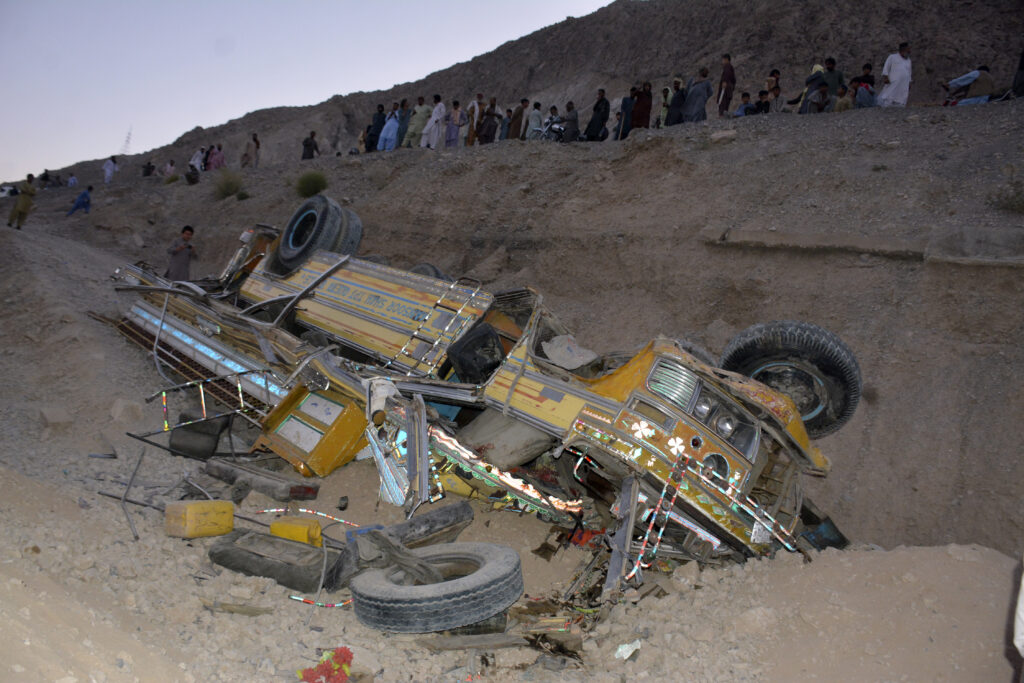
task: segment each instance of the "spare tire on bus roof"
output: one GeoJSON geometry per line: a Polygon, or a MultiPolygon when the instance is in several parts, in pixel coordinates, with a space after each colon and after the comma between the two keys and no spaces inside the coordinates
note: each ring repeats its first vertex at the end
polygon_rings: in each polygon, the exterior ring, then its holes
{"type": "Polygon", "coordinates": [[[353,255],[357,252],[360,245],[363,230],[361,220],[355,212],[347,208],[342,207],[341,210],[341,221],[337,238],[330,250],[337,253],[344,254],[353,255]]]}
{"type": "Polygon", "coordinates": [[[333,200],[322,195],[317,195],[307,200],[296,210],[280,238],[276,256],[278,262],[283,269],[290,271],[298,268],[314,253],[319,250],[324,250],[347,254],[354,253],[360,244],[362,232],[362,224],[357,215],[350,210],[344,209],[333,200]]]}

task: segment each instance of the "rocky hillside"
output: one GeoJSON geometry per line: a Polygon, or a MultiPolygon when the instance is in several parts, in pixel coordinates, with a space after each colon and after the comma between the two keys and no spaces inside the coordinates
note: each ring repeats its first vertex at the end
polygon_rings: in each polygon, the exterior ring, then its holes
{"type": "MultiPolygon", "coordinates": [[[[799,3],[753,3],[737,0],[704,3],[691,0],[620,0],[588,16],[568,19],[419,80],[376,92],[339,95],[314,106],[264,109],[212,128],[191,130],[169,145],[127,158],[124,165],[133,174],[150,156],[160,164],[173,157],[181,168],[195,150],[214,141],[224,144],[230,165],[236,165],[247,138],[256,130],[264,143],[264,163],[280,163],[299,158],[301,138],[316,128],[328,153],[348,151],[378,104],[439,93],[447,102],[454,98],[467,101],[479,90],[505,105],[525,97],[561,107],[571,98],[581,110],[581,123],[586,121],[598,87],[605,87],[614,103],[632,84],[651,79],[657,91],[670,85],[672,76],[688,77],[706,64],[714,79],[720,72],[720,54],[730,52],[738,77],[738,90],[758,91],[771,68],[781,69],[784,95],[798,95],[812,66],[833,55],[848,78],[858,73],[863,62],[873,62],[879,75],[885,58],[903,40],[911,41],[914,70],[911,104],[939,102],[944,94],[937,84],[983,63],[990,65],[997,84],[1010,85],[1023,46],[1024,16],[1019,0],[993,0],[985,3],[943,0],[912,6],[890,0],[810,0],[799,3]]],[[[75,165],[79,177],[98,177],[98,162],[75,165]]]]}

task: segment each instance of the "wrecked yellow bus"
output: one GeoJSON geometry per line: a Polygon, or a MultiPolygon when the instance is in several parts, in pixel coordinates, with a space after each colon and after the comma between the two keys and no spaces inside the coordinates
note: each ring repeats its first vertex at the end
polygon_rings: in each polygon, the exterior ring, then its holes
{"type": "Polygon", "coordinates": [[[862,384],[853,353],[832,333],[808,323],[782,321],[752,327],[730,342],[719,363],[687,343],[659,336],[635,352],[598,355],[581,347],[530,287],[491,293],[470,278],[453,279],[407,271],[355,256],[362,227],[354,213],[319,195],[302,205],[282,231],[263,226],[244,232],[241,246],[219,278],[191,283],[170,283],[139,264],[119,270],[120,287],[138,293],[122,322],[122,329],[174,367],[210,375],[244,373],[244,405],[262,431],[252,448],[272,450],[305,475],[326,476],[367,450],[378,464],[381,498],[413,510],[446,495],[453,477],[568,528],[604,532],[618,564],[608,573],[617,580],[638,574],[657,553],[707,562],[846,544],[841,532],[802,494],[802,476],[826,476],[830,462],[810,440],[838,429],[854,413],[862,384]]]}

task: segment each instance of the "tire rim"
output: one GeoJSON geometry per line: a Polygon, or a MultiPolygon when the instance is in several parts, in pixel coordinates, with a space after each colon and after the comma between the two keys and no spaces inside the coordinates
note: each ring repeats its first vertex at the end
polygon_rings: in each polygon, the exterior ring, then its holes
{"type": "Polygon", "coordinates": [[[289,247],[296,250],[300,249],[308,242],[311,237],[317,221],[317,212],[314,210],[308,210],[299,217],[289,235],[289,247]],[[301,237],[297,244],[296,237],[301,237]]]}
{"type": "Polygon", "coordinates": [[[794,361],[775,361],[758,366],[749,376],[789,397],[797,407],[802,419],[806,422],[816,417],[826,409],[828,394],[824,376],[816,368],[794,361]]]}

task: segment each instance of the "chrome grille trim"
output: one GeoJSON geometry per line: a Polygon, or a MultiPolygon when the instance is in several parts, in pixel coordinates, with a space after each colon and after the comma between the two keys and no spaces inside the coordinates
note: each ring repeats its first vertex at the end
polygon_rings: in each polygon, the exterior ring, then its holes
{"type": "Polygon", "coordinates": [[[686,412],[689,408],[698,386],[698,379],[694,373],[676,363],[661,359],[657,361],[648,378],[647,385],[651,392],[666,399],[679,409],[686,412]]]}

